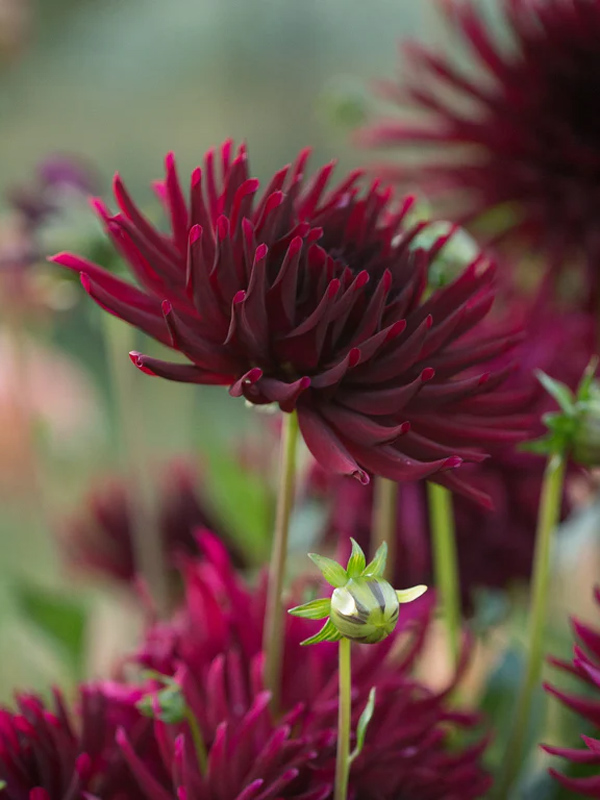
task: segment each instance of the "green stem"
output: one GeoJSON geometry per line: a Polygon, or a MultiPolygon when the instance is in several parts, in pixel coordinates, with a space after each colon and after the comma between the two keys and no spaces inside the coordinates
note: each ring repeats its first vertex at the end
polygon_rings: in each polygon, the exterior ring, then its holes
{"type": "Polygon", "coordinates": [[[117,419],[118,437],[123,465],[130,477],[135,495],[131,508],[132,542],[136,567],[146,584],[160,618],[169,614],[169,592],[163,545],[151,478],[148,474],[148,457],[144,416],[141,401],[140,373],[130,363],[128,353],[135,348],[135,330],[128,325],[109,314],[102,314],[102,323],[113,398],[117,419]]]}
{"type": "Polygon", "coordinates": [[[386,580],[390,581],[393,575],[396,561],[397,518],[398,483],[377,475],[374,486],[373,525],[372,557],[380,544],[387,542],[387,558],[384,576],[386,580]]]}
{"type": "Polygon", "coordinates": [[[185,717],[189,727],[197,758],[201,774],[202,776],[206,775],[208,767],[207,753],[205,745],[197,719],[190,709],[186,707],[185,717]]]}
{"type": "Polygon", "coordinates": [[[461,619],[458,562],[456,544],[454,518],[451,493],[445,488],[437,484],[429,482],[427,486],[432,539],[435,580],[444,621],[454,662],[458,661],[460,646],[460,633],[461,619]]]}
{"type": "Polygon", "coordinates": [[[545,471],[538,516],[532,580],[529,627],[529,645],[525,672],[517,700],[516,711],[507,745],[498,792],[498,798],[508,798],[512,786],[519,774],[526,745],[533,697],[541,677],[544,655],[544,637],[547,620],[547,611],[551,573],[551,555],[555,530],[559,521],[566,462],[564,454],[553,454],[548,460],[545,471]]]}
{"type": "Polygon", "coordinates": [[[351,641],[343,637],[339,642],[339,695],[338,728],[335,785],[334,800],[346,800],[347,795],[350,765],[351,702],[351,641]]]}
{"type": "Polygon", "coordinates": [[[271,705],[275,713],[279,709],[283,648],[282,630],[284,614],[282,603],[282,593],[287,559],[289,524],[294,501],[295,489],[296,454],[299,429],[296,411],[284,415],[280,460],[280,470],[274,536],[269,571],[263,642],[263,651],[265,655],[264,679],[266,688],[271,692],[271,705]]]}

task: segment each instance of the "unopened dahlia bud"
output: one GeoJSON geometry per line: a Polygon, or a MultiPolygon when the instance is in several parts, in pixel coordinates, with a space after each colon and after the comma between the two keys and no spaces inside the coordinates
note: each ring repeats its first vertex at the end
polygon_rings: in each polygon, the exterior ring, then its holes
{"type": "Polygon", "coordinates": [[[383,578],[356,578],[349,580],[345,587],[335,589],[331,598],[330,619],[339,632],[346,638],[365,643],[372,644],[383,640],[394,630],[399,616],[399,600],[393,587],[383,578]]]}
{"type": "Polygon", "coordinates": [[[308,619],[327,619],[320,632],[301,643],[306,645],[326,641],[337,641],[343,638],[367,644],[378,643],[391,634],[398,620],[400,604],[410,602],[421,596],[428,587],[421,585],[404,590],[395,590],[383,577],[387,555],[387,546],[384,542],[378,549],[372,561],[367,565],[364,553],[355,540],[351,538],[352,550],[346,569],[331,559],[315,554],[309,555],[322,572],[323,578],[335,588],[331,598],[320,598],[290,609],[290,614],[308,619]]]}

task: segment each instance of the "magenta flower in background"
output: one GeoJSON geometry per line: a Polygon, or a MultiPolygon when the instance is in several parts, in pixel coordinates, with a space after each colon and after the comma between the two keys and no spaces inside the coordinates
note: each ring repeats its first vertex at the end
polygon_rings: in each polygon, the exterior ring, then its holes
{"type": "Polygon", "coordinates": [[[257,180],[250,178],[245,147],[234,156],[230,141],[224,144],[217,159],[213,150],[206,155],[204,168],[193,171],[187,202],[171,154],[166,159],[166,179],[156,187],[172,224],[170,233],[162,233],[143,217],[117,175],[113,188],[120,211],[113,216],[99,200],[96,205],[115,244],[140,286],[125,282],[85,259],[63,252],[53,260],[82,274],[83,285],[100,306],[188,357],[190,364],[174,363],[135,353],[132,360],[144,372],[179,381],[229,386],[229,393],[259,405],[277,403],[284,412],[298,411],[301,431],[308,447],[328,471],[352,475],[367,483],[369,471],[397,480],[416,480],[430,476],[452,489],[474,494],[452,470],[465,461],[481,461],[485,449],[522,438],[529,421],[517,413],[505,414],[493,398],[506,373],[490,374],[485,364],[492,357],[511,349],[515,336],[463,339],[486,315],[493,301],[492,271],[480,255],[455,282],[423,301],[428,267],[448,239],[442,236],[428,251],[411,246],[422,225],[403,230],[412,199],[393,204],[390,191],[381,189],[378,182],[361,191],[358,171],[327,192],[332,165],[321,168],[307,181],[303,176],[308,152],[275,174],[259,199],[257,180]]]}
{"type": "Polygon", "coordinates": [[[3,800],[117,800],[144,800],[145,794],[139,790],[115,742],[115,732],[122,726],[129,730],[129,735],[155,759],[158,755],[150,721],[141,717],[134,705],[144,694],[139,690],[109,683],[81,687],[77,713],[68,712],[61,694],[55,692],[53,705],[46,705],[36,695],[18,695],[15,710],[0,709],[0,781],[5,783],[1,792],[3,800]]]}
{"type": "Polygon", "coordinates": [[[494,34],[478,4],[469,0],[448,0],[439,4],[457,37],[457,43],[475,59],[475,65],[462,70],[455,58],[415,42],[407,43],[402,78],[383,85],[383,93],[392,101],[423,113],[421,119],[382,118],[360,134],[363,143],[406,150],[408,146],[432,145],[433,154],[414,167],[391,162],[383,167],[385,176],[411,185],[415,181],[434,198],[447,201],[450,217],[464,224],[496,209],[510,221],[504,233],[517,245],[525,242],[537,253],[544,253],[552,276],[562,268],[571,268],[574,260],[585,263],[585,300],[599,297],[600,234],[597,223],[597,209],[600,198],[600,131],[596,109],[600,81],[600,55],[597,44],[600,33],[600,4],[594,0],[496,0],[509,32],[509,42],[494,34]]]}
{"type": "MultiPolygon", "coordinates": [[[[136,576],[133,545],[133,526],[136,522],[136,506],[140,501],[122,476],[93,487],[85,506],[62,525],[61,542],[66,562],[76,570],[93,573],[128,583],[133,582],[136,576]]],[[[157,482],[157,497],[154,509],[144,509],[143,520],[151,513],[157,514],[165,555],[165,562],[176,576],[176,561],[179,556],[197,554],[198,550],[195,532],[208,527],[224,535],[202,493],[199,472],[188,462],[177,460],[167,466],[157,482]]],[[[240,554],[235,554],[235,548],[230,545],[237,563],[241,562],[240,554]]]]}
{"type": "MultiPolygon", "coordinates": [[[[353,730],[373,685],[377,688],[377,701],[362,753],[353,766],[350,779],[350,796],[367,800],[393,800],[406,796],[416,800],[454,800],[484,797],[491,782],[481,767],[480,758],[486,742],[480,738],[473,745],[451,748],[449,731],[473,733],[479,720],[476,714],[452,707],[446,700],[466,664],[462,663],[452,685],[442,692],[433,692],[412,676],[412,668],[420,654],[429,628],[432,602],[424,599],[404,609],[395,633],[376,647],[355,646],[353,657],[353,730]]],[[[135,662],[168,675],[183,675],[182,684],[189,697],[195,697],[199,723],[210,739],[212,705],[221,694],[220,683],[224,669],[240,687],[236,695],[259,697],[262,690],[262,661],[261,646],[265,598],[264,583],[251,590],[234,570],[222,544],[213,535],[205,534],[201,541],[205,558],[188,560],[185,568],[186,604],[171,623],[159,623],[151,629],[135,662]]],[[[335,645],[324,644],[308,649],[299,644],[310,632],[310,622],[288,616],[286,623],[281,701],[284,712],[297,714],[294,730],[308,741],[322,741],[310,770],[316,770],[324,782],[332,785],[334,776],[337,705],[337,651],[335,645]]],[[[294,600],[306,599],[306,593],[318,589],[312,584],[296,589],[294,600]]]]}
{"type": "MultiPolygon", "coordinates": [[[[552,776],[568,789],[579,795],[600,799],[600,631],[583,624],[574,618],[572,625],[577,642],[574,647],[574,656],[572,664],[551,658],[550,662],[560,669],[579,678],[586,690],[584,695],[562,691],[547,683],[543,687],[561,702],[592,725],[597,737],[581,735],[586,748],[567,748],[544,745],[543,749],[549,753],[565,759],[576,765],[589,765],[589,775],[582,777],[569,777],[554,769],[549,770],[552,776]]],[[[595,599],[600,605],[600,589],[595,590],[595,599]]]]}

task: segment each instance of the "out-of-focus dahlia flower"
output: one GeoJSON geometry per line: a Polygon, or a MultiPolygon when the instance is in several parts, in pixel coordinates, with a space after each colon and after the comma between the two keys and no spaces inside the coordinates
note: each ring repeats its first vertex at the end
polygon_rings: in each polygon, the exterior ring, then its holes
{"type": "Polygon", "coordinates": [[[77,713],[69,713],[61,695],[56,691],[52,707],[33,695],[18,695],[16,710],[0,709],[0,781],[2,800],[126,800],[144,800],[145,795],[137,790],[136,783],[115,743],[115,733],[121,727],[125,727],[133,740],[149,754],[158,755],[153,741],[150,721],[141,717],[134,704],[142,697],[142,691],[105,683],[81,688],[77,713]]]}
{"type": "MultiPolygon", "coordinates": [[[[492,498],[494,512],[477,506],[464,497],[455,497],[454,506],[461,589],[466,608],[472,606],[472,591],[478,587],[503,588],[518,580],[528,580],[532,567],[537,519],[545,462],[543,457],[505,447],[481,464],[463,466],[465,478],[474,489],[492,498]]],[[[575,389],[593,352],[594,327],[592,318],[588,314],[573,313],[561,315],[537,316],[515,353],[519,366],[495,397],[508,408],[515,403],[530,411],[535,422],[534,435],[541,436],[545,430],[541,420],[543,413],[555,409],[555,403],[535,378],[534,370],[539,369],[575,389]]],[[[423,484],[406,482],[398,486],[397,542],[393,585],[411,585],[430,582],[432,574],[428,502],[423,484]]],[[[328,540],[346,542],[353,536],[366,551],[371,550],[373,507],[373,490],[343,478],[329,477],[316,466],[309,478],[307,493],[325,501],[329,509],[325,533],[328,540]]],[[[571,509],[565,493],[562,514],[565,519],[571,509]]],[[[527,318],[528,312],[521,308],[512,311],[527,318]]]]}
{"type": "Polygon", "coordinates": [[[407,43],[404,71],[408,68],[410,77],[381,87],[390,100],[423,113],[422,119],[382,119],[360,134],[364,143],[397,147],[432,145],[437,154],[415,167],[392,163],[383,173],[402,182],[418,180],[421,187],[442,202],[445,198],[453,218],[464,224],[496,209],[510,221],[503,229],[517,244],[524,240],[537,252],[544,252],[552,274],[579,259],[587,268],[585,285],[588,295],[598,297],[600,244],[596,210],[600,199],[600,128],[596,111],[599,86],[600,56],[597,45],[600,34],[600,4],[594,0],[497,0],[512,41],[503,41],[493,34],[483,12],[473,0],[446,0],[440,4],[460,43],[476,61],[468,70],[460,68],[457,60],[415,42],[407,43]]]}
{"type": "MultiPolygon", "coordinates": [[[[490,783],[479,763],[484,741],[457,749],[449,747],[449,731],[470,733],[478,721],[476,715],[451,708],[445,699],[452,686],[442,692],[432,692],[411,676],[411,669],[420,652],[427,632],[432,602],[425,599],[403,609],[396,631],[377,647],[355,645],[353,657],[353,731],[373,685],[377,692],[374,716],[369,725],[364,750],[353,765],[350,778],[350,797],[372,800],[393,800],[404,796],[419,800],[454,800],[484,797],[490,783]]],[[[197,698],[198,718],[202,730],[210,732],[211,721],[205,709],[221,694],[222,673],[225,667],[235,676],[235,685],[251,687],[255,698],[262,688],[262,664],[261,645],[265,595],[264,584],[252,590],[236,574],[221,543],[209,533],[201,538],[204,559],[189,560],[185,566],[186,604],[172,623],[158,623],[150,632],[135,660],[142,666],[180,678],[187,696],[197,698]]],[[[284,712],[297,714],[294,730],[309,741],[323,737],[312,767],[331,785],[334,773],[337,708],[337,647],[329,642],[305,649],[300,644],[311,632],[310,622],[296,618],[286,619],[281,705],[284,712]]],[[[305,586],[293,598],[302,601],[311,587],[305,586]]]]}
{"type": "Polygon", "coordinates": [[[481,461],[483,449],[520,438],[529,421],[498,408],[493,395],[506,373],[490,374],[483,364],[515,343],[512,336],[463,340],[487,313],[493,301],[492,270],[481,255],[454,282],[423,300],[429,266],[449,238],[442,237],[426,250],[410,246],[423,224],[404,230],[403,223],[413,201],[409,198],[396,205],[377,182],[361,191],[358,171],[329,191],[325,190],[334,165],[323,167],[308,181],[303,177],[308,151],[275,174],[259,199],[259,182],[249,177],[246,149],[242,146],[234,157],[230,141],[219,150],[220,171],[213,150],[206,155],[204,169],[193,170],[187,202],[171,154],[166,159],[166,179],[156,186],[172,225],[169,234],[160,232],[140,213],[117,175],[113,188],[120,211],[113,216],[99,200],[96,205],[109,233],[141,287],[126,283],[93,263],[65,252],[54,257],[55,262],[82,273],[83,286],[99,305],[187,356],[192,364],[173,363],[134,353],[134,364],[147,373],[183,382],[228,385],[230,393],[258,405],[277,403],[284,412],[298,411],[301,432],[310,450],[328,471],[356,476],[365,483],[370,472],[398,480],[416,480],[430,476],[449,487],[469,491],[456,474],[446,472],[466,460],[481,461]],[[463,374],[467,367],[477,370],[466,379],[463,374]]]}
{"type": "MultiPolygon", "coordinates": [[[[545,745],[543,747],[548,753],[562,757],[576,765],[589,765],[589,776],[570,777],[561,773],[554,769],[549,770],[553,777],[569,790],[584,796],[600,798],[600,631],[583,624],[577,620],[571,620],[577,642],[574,647],[574,657],[571,664],[557,659],[549,659],[555,666],[579,678],[588,690],[584,696],[560,690],[547,683],[543,687],[562,703],[589,722],[596,730],[598,737],[581,735],[586,749],[565,748],[545,745]]],[[[600,589],[595,590],[595,599],[600,605],[600,589]]]]}
{"type": "MultiPolygon", "coordinates": [[[[62,537],[65,557],[74,568],[101,574],[128,583],[136,578],[133,543],[133,527],[136,523],[136,504],[140,502],[124,478],[115,478],[103,486],[94,488],[84,509],[66,523],[62,537]]],[[[199,491],[198,474],[190,464],[176,460],[166,468],[161,478],[155,512],[157,516],[165,555],[165,562],[174,573],[177,556],[198,554],[195,532],[200,529],[219,530],[199,491]]],[[[142,518],[148,520],[148,512],[142,518]]]]}

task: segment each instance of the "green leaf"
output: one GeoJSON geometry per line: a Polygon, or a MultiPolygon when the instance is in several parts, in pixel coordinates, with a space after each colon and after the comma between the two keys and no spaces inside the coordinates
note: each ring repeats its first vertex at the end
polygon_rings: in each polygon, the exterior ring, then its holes
{"type": "Polygon", "coordinates": [[[370,689],[368,700],[357,724],[356,739],[356,744],[354,749],[349,758],[351,764],[359,755],[363,748],[367,729],[374,712],[376,696],[376,686],[370,689]]]}
{"type": "Polygon", "coordinates": [[[386,565],[388,549],[387,543],[383,542],[378,548],[372,560],[365,568],[362,575],[364,577],[383,577],[386,565]]]}
{"type": "Polygon", "coordinates": [[[352,551],[346,568],[346,572],[349,578],[359,577],[362,573],[366,566],[366,560],[364,552],[358,543],[351,537],[352,551]]]}
{"type": "Polygon", "coordinates": [[[416,585],[416,586],[403,590],[397,590],[396,593],[399,603],[409,603],[419,598],[426,592],[428,587],[425,585],[416,585]]]}
{"type": "Polygon", "coordinates": [[[332,559],[313,553],[309,553],[309,556],[321,572],[326,581],[335,588],[339,588],[345,585],[348,581],[349,577],[345,569],[337,562],[332,559]]]}
{"type": "Polygon", "coordinates": [[[552,378],[541,370],[535,370],[536,377],[549,394],[554,398],[565,414],[572,415],[575,410],[574,396],[568,387],[564,384],[552,378]]]}
{"type": "Polygon", "coordinates": [[[48,590],[39,586],[22,583],[15,588],[15,596],[21,612],[49,639],[59,648],[71,668],[76,673],[80,670],[83,661],[87,615],[86,609],[79,599],[48,590]]]}
{"type": "Polygon", "coordinates": [[[288,610],[288,613],[295,616],[307,619],[319,620],[329,616],[331,608],[331,598],[319,598],[292,608],[288,610]]]}
{"type": "Polygon", "coordinates": [[[307,645],[314,644],[326,641],[339,641],[342,637],[342,636],[329,618],[327,621],[317,634],[301,642],[301,645],[307,645]]]}

